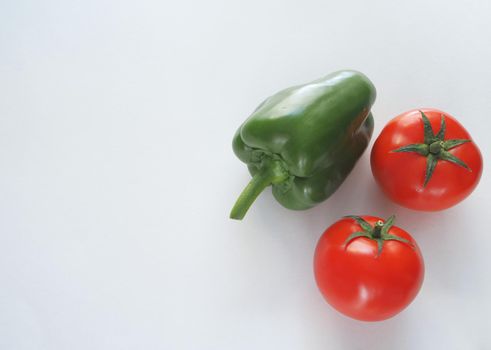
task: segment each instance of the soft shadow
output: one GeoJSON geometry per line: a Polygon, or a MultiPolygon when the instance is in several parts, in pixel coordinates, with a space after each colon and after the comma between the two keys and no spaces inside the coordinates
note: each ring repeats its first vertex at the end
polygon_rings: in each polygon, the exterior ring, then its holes
{"type": "Polygon", "coordinates": [[[404,315],[400,314],[388,320],[377,322],[365,322],[353,320],[337,313],[332,318],[334,319],[333,326],[339,336],[338,338],[343,345],[342,348],[347,350],[356,349],[399,349],[404,343],[403,339],[407,334],[407,329],[404,315]]]}

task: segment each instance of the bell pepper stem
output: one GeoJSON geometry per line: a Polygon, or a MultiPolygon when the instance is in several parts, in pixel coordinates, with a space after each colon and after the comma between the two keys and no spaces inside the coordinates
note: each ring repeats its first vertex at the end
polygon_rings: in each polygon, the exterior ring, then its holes
{"type": "Polygon", "coordinates": [[[270,185],[274,183],[279,183],[286,180],[288,177],[288,173],[284,171],[284,169],[280,162],[268,162],[262,169],[255,174],[240,195],[231,211],[230,216],[231,219],[242,220],[252,204],[263,190],[270,185]]]}

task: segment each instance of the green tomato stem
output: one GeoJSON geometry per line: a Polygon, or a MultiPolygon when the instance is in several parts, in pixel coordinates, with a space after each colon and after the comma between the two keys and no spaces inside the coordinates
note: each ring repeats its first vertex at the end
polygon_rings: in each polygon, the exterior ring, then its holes
{"type": "Polygon", "coordinates": [[[378,239],[381,238],[381,232],[383,225],[384,227],[384,222],[380,220],[378,221],[377,221],[374,227],[372,232],[372,236],[374,239],[378,239]]]}
{"type": "Polygon", "coordinates": [[[429,150],[432,154],[436,155],[440,154],[441,150],[444,149],[444,142],[442,141],[435,141],[429,145],[429,150]]]}

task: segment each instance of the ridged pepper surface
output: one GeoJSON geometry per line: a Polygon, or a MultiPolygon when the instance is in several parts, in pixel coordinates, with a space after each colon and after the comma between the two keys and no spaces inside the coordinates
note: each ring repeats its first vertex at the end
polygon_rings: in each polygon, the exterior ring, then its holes
{"type": "Polygon", "coordinates": [[[325,77],[303,85],[287,88],[266,99],[238,129],[233,140],[233,150],[237,157],[246,164],[253,177],[236,202],[230,214],[232,219],[242,219],[253,202],[266,187],[272,185],[273,194],[277,201],[287,208],[297,210],[308,209],[325,200],[338,189],[366,148],[373,132],[373,119],[370,110],[376,96],[375,88],[366,76],[356,71],[338,71],[325,77]]]}

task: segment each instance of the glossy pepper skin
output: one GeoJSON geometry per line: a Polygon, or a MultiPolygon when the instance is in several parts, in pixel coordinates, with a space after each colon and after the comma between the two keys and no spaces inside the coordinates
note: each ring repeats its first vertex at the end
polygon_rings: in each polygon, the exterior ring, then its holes
{"type": "Polygon", "coordinates": [[[230,214],[232,219],[242,219],[250,206],[265,187],[272,185],[273,195],[284,207],[296,210],[308,209],[325,200],[338,188],[350,172],[368,144],[373,131],[373,119],[370,110],[376,96],[375,88],[366,76],[356,71],[338,71],[325,77],[303,85],[287,88],[266,99],[238,129],[233,140],[233,150],[237,157],[246,164],[253,177],[238,199],[230,214]]]}

